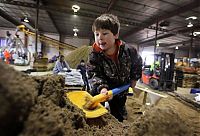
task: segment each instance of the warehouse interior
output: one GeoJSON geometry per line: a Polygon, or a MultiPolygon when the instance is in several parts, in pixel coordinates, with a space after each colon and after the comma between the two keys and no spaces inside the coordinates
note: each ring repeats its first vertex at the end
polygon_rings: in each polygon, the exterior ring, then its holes
{"type": "MultiPolygon", "coordinates": [[[[65,136],[70,135],[123,135],[137,136],[146,135],[150,136],[163,135],[169,136],[173,135],[177,136],[200,135],[200,0],[103,0],[13,0],[0,0],[0,64],[1,66],[0,87],[2,91],[0,95],[0,101],[2,102],[0,116],[1,124],[0,135],[22,135],[26,136],[47,135],[65,136]],[[129,88],[128,90],[126,106],[128,114],[128,118],[121,123],[109,113],[109,107],[100,107],[105,113],[97,117],[88,117],[88,114],[94,110],[88,111],[74,103],[69,96],[69,92],[84,91],[84,82],[81,74],[77,67],[81,60],[88,62],[88,57],[92,50],[94,41],[94,34],[92,30],[92,25],[95,19],[101,15],[110,13],[117,16],[120,22],[120,26],[119,39],[136,49],[142,58],[142,77],[138,80],[135,88],[129,88]],[[56,76],[53,72],[55,65],[61,55],[63,55],[70,68],[70,71],[59,72],[56,76]],[[156,61],[159,61],[159,65],[156,69],[156,61]]],[[[78,101],[79,97],[74,100],[78,101]]]]}

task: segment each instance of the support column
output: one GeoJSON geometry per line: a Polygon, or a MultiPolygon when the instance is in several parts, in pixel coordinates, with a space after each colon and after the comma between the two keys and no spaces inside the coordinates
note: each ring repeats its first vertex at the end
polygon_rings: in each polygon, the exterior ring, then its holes
{"type": "MultiPolygon", "coordinates": [[[[188,54],[189,60],[192,58],[192,50],[193,46],[192,48],[193,44],[193,35],[191,37],[190,46],[188,54]]],[[[191,33],[193,34],[193,32],[191,33]]]]}
{"type": "Polygon", "coordinates": [[[35,28],[35,57],[37,56],[37,52],[38,38],[38,26],[39,12],[39,0],[37,0],[36,14],[35,28]]]}
{"type": "MultiPolygon", "coordinates": [[[[65,41],[65,36],[60,34],[59,39],[60,42],[64,43],[65,41]]],[[[59,55],[64,54],[64,49],[59,46],[59,55]]]]}
{"type": "Polygon", "coordinates": [[[155,64],[155,59],[156,55],[155,57],[157,45],[157,41],[158,29],[158,22],[157,20],[156,27],[156,31],[155,38],[154,51],[154,66],[155,64]]]}

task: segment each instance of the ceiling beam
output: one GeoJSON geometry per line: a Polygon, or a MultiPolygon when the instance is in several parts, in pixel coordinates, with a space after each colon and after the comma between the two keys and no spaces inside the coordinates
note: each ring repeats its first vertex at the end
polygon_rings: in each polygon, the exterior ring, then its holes
{"type": "MultiPolygon", "coordinates": [[[[165,34],[157,37],[157,40],[167,38],[175,35],[177,34],[167,33],[169,34],[165,34]]],[[[137,43],[139,44],[143,44],[148,42],[155,41],[155,36],[154,38],[146,39],[148,40],[143,40],[137,43]]]]}
{"type": "MultiPolygon", "coordinates": [[[[195,26],[188,28],[188,27],[184,29],[179,30],[175,32],[171,32],[170,34],[170,32],[161,36],[158,37],[157,40],[167,38],[173,36],[175,36],[177,34],[183,34],[188,32],[192,32],[199,29],[197,28],[200,28],[200,25],[195,25],[195,26]]],[[[153,38],[142,40],[137,43],[139,44],[143,44],[153,41],[155,41],[155,35],[153,38]]],[[[187,37],[190,37],[189,33],[187,37]]]]}
{"type": "MultiPolygon", "coordinates": [[[[61,32],[53,18],[52,14],[50,12],[46,10],[47,14],[49,17],[52,23],[56,29],[56,30],[60,35],[61,33],[61,32]]],[[[41,0],[41,3],[44,5],[46,5],[46,2],[43,0],[41,0]]]]}
{"type": "MultiPolygon", "coordinates": [[[[46,6],[44,5],[40,5],[39,9],[49,11],[55,11],[67,14],[73,14],[73,10],[72,12],[71,8],[64,6],[50,5],[46,6]]],[[[5,1],[1,1],[1,3],[13,5],[18,6],[20,6],[32,8],[36,8],[36,4],[32,3],[29,3],[17,1],[10,1],[12,2],[5,1]]],[[[135,26],[139,27],[143,29],[146,25],[144,23],[140,23],[132,21],[128,21],[128,18],[126,18],[118,16],[120,18],[120,22],[124,24],[129,24],[127,25],[135,26]]],[[[92,18],[94,19],[98,17],[101,13],[97,13],[91,12],[93,13],[88,13],[88,11],[87,10],[82,8],[82,10],[81,11],[76,13],[76,14],[80,16],[92,18]]],[[[159,27],[158,30],[158,31],[167,32],[167,30],[165,29],[163,29],[159,27]]],[[[148,26],[149,29],[156,30],[156,27],[152,26],[148,26]]],[[[114,1],[117,2],[115,1],[117,0],[113,0],[112,4],[113,3],[114,5],[114,1]]]]}
{"type": "Polygon", "coordinates": [[[172,11],[168,12],[161,16],[159,15],[157,15],[153,18],[155,19],[149,19],[144,22],[144,26],[139,28],[140,27],[134,28],[132,29],[123,35],[122,38],[124,39],[131,35],[132,35],[142,30],[144,29],[142,28],[147,28],[151,25],[155,24],[155,23],[166,19],[177,15],[183,13],[187,11],[189,11],[200,6],[200,1],[198,0],[194,0],[194,1],[182,7],[176,9],[172,11]]]}
{"type": "Polygon", "coordinates": [[[105,12],[105,13],[109,13],[111,9],[115,4],[117,1],[118,0],[110,0],[108,7],[105,12]]]}
{"type": "Polygon", "coordinates": [[[18,21],[12,17],[4,11],[1,9],[0,10],[0,16],[2,17],[16,26],[20,25],[21,24],[20,21],[18,21]]]}

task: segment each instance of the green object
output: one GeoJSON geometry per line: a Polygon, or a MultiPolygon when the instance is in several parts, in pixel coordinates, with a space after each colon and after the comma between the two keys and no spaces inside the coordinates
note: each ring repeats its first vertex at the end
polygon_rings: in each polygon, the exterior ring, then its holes
{"type": "Polygon", "coordinates": [[[157,62],[156,60],[155,65],[153,64],[155,63],[151,64],[150,71],[153,71],[155,67],[155,69],[156,69],[160,67],[160,64],[158,60],[157,62]]]}

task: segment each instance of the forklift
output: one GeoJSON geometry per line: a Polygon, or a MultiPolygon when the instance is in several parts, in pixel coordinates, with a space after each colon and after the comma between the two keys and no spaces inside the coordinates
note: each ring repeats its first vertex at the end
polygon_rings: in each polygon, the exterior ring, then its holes
{"type": "Polygon", "coordinates": [[[159,63],[159,67],[156,67],[155,64],[156,63],[154,60],[154,69],[152,70],[149,68],[152,66],[144,66],[142,73],[142,76],[141,81],[145,84],[149,85],[152,89],[154,89],[162,91],[174,91],[175,89],[175,84],[173,80],[174,74],[174,65],[175,67],[174,61],[175,55],[172,53],[166,53],[162,52],[159,54],[155,54],[154,57],[159,63]]]}

